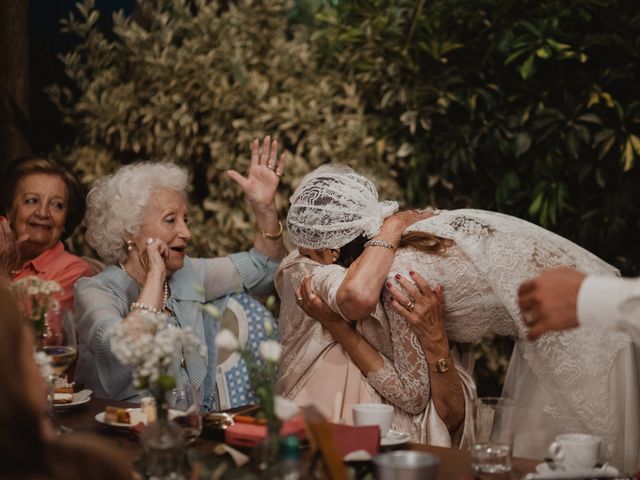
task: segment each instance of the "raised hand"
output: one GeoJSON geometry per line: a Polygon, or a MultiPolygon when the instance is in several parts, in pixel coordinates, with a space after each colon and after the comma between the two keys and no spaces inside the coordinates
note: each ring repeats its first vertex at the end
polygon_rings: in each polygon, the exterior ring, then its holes
{"type": "Polygon", "coordinates": [[[250,168],[246,177],[234,170],[229,170],[226,174],[241,187],[245,195],[256,211],[261,211],[270,207],[275,206],[275,195],[279,182],[279,178],[284,174],[285,164],[285,155],[283,152],[278,158],[278,149],[279,145],[276,139],[272,141],[270,136],[265,136],[261,146],[258,139],[253,140],[250,168]]]}

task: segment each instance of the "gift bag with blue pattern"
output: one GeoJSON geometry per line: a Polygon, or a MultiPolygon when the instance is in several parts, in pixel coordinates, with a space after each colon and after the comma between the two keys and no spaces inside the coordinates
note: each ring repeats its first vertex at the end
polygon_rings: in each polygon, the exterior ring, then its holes
{"type": "MultiPolygon", "coordinates": [[[[265,329],[265,320],[269,320],[275,331],[276,323],[273,316],[264,305],[246,293],[237,293],[231,295],[227,300],[226,310],[223,314],[224,320],[237,323],[237,334],[241,345],[248,346],[255,356],[259,358],[259,346],[261,342],[270,338],[265,329]]],[[[225,359],[219,359],[216,375],[216,379],[218,394],[218,408],[222,410],[258,402],[252,391],[250,382],[248,369],[238,353],[233,353],[225,359]]]]}

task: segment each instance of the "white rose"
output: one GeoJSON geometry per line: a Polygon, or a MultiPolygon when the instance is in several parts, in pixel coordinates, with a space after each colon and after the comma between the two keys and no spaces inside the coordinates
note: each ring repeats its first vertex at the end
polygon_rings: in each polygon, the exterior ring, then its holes
{"type": "Polygon", "coordinates": [[[276,415],[280,420],[285,421],[299,413],[299,409],[297,405],[293,402],[277,394],[274,399],[274,410],[276,415]]]}
{"type": "Polygon", "coordinates": [[[239,344],[238,340],[234,334],[230,330],[225,328],[218,333],[215,338],[215,344],[218,348],[226,350],[235,350],[239,348],[239,344]]]}
{"type": "Polygon", "coordinates": [[[262,358],[266,361],[274,362],[278,362],[281,354],[281,347],[279,343],[274,340],[267,340],[260,343],[259,347],[259,351],[262,358]]]}

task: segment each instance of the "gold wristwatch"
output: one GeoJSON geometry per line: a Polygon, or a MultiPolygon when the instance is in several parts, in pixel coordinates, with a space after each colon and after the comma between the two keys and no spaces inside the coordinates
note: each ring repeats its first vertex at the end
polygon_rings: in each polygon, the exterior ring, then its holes
{"type": "Polygon", "coordinates": [[[434,363],[435,364],[430,365],[434,371],[440,373],[444,373],[448,371],[451,365],[451,359],[450,354],[449,356],[441,358],[434,363]]]}

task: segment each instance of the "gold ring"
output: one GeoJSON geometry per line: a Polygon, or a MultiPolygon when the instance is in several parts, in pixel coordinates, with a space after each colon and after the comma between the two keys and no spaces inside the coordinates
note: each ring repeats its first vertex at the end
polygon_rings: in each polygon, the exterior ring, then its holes
{"type": "Polygon", "coordinates": [[[410,300],[406,306],[406,309],[410,312],[412,312],[414,310],[415,306],[415,302],[412,300],[410,300]]]}
{"type": "Polygon", "coordinates": [[[152,245],[150,244],[154,243],[155,239],[153,237],[149,237],[148,239],[147,237],[146,244],[148,245],[152,245]]]}

